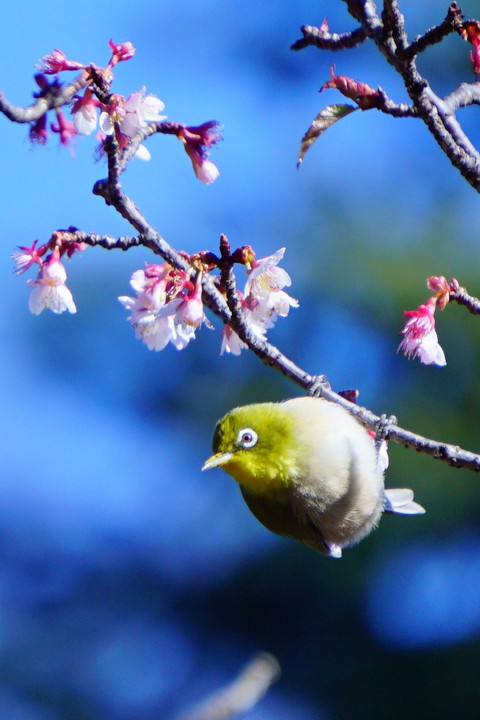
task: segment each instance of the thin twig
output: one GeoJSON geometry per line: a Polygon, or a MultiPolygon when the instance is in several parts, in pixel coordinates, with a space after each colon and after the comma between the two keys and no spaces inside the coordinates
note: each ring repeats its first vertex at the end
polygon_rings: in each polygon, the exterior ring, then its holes
{"type": "Polygon", "coordinates": [[[480,314],[480,301],[479,299],[468,294],[465,288],[459,286],[458,290],[450,292],[449,297],[450,301],[455,301],[460,305],[464,306],[473,314],[480,314]]]}
{"type": "Polygon", "coordinates": [[[352,31],[338,34],[326,32],[315,26],[305,25],[300,28],[303,38],[299,39],[291,45],[291,50],[300,50],[309,46],[314,46],[324,50],[329,50],[336,51],[354,47],[362,43],[367,38],[362,28],[358,28],[352,31]]]}
{"type": "Polygon", "coordinates": [[[73,96],[81,90],[88,83],[88,75],[84,71],[71,83],[65,86],[50,86],[48,90],[41,94],[36,99],[32,105],[24,107],[15,105],[9,101],[0,90],[0,113],[4,114],[10,121],[18,123],[31,123],[40,119],[48,110],[66,105],[72,101],[73,96]]]}
{"type": "Polygon", "coordinates": [[[465,107],[476,104],[480,104],[480,82],[478,81],[473,83],[461,83],[454,91],[444,98],[444,101],[453,113],[460,107],[465,107]]]}
{"type": "Polygon", "coordinates": [[[396,103],[387,96],[383,88],[379,87],[377,90],[378,94],[378,104],[376,106],[380,111],[392,116],[401,118],[410,117],[418,117],[417,109],[413,106],[405,103],[396,103]]]}
{"type": "Polygon", "coordinates": [[[448,35],[459,31],[462,25],[462,16],[461,11],[457,3],[453,2],[449,8],[446,17],[442,23],[431,28],[422,35],[418,37],[402,51],[402,56],[405,60],[412,59],[432,45],[439,43],[448,35]]]}
{"type": "Polygon", "coordinates": [[[137,132],[135,136],[131,139],[126,148],[121,151],[118,165],[120,174],[125,170],[130,160],[135,154],[142,142],[151,136],[157,133],[161,134],[178,135],[180,130],[186,126],[184,124],[176,122],[150,122],[143,128],[137,132]]]}
{"type": "Polygon", "coordinates": [[[235,680],[206,699],[194,708],[178,716],[175,720],[229,720],[252,709],[265,694],[273,683],[277,681],[280,675],[280,665],[274,656],[268,653],[261,653],[252,659],[235,680]]]}

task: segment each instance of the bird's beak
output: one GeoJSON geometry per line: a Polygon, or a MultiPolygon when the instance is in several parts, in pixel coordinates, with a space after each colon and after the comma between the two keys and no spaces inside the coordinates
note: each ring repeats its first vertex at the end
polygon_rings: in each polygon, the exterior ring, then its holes
{"type": "Polygon", "coordinates": [[[233,457],[233,453],[229,452],[218,452],[210,457],[203,465],[201,469],[202,471],[217,467],[220,467],[230,461],[233,457]]]}

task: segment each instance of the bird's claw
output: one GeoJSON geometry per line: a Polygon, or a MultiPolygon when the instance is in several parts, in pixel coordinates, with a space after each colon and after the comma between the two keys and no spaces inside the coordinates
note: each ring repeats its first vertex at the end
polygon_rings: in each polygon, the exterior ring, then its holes
{"type": "Polygon", "coordinates": [[[330,389],[331,387],[325,375],[318,375],[313,377],[312,381],[308,389],[308,395],[314,397],[322,397],[324,389],[330,389]]]}
{"type": "Polygon", "coordinates": [[[386,414],[382,414],[377,424],[375,434],[375,443],[377,447],[388,437],[391,427],[398,424],[397,418],[393,415],[387,416],[386,414]]]}

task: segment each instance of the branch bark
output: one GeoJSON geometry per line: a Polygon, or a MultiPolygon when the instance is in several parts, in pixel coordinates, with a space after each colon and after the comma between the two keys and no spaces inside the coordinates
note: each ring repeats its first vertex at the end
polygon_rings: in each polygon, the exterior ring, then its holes
{"type": "Polygon", "coordinates": [[[404,19],[398,0],[384,0],[383,12],[380,17],[372,0],[344,0],[350,13],[360,25],[354,32],[337,35],[322,32],[319,28],[308,26],[302,27],[303,38],[292,45],[292,49],[299,50],[310,44],[322,49],[336,50],[349,49],[365,39],[371,40],[388,62],[401,76],[413,107],[405,106],[400,110],[390,101],[386,102],[387,97],[382,89],[384,104],[378,109],[398,117],[417,116],[425,123],[433,137],[454,166],[474,189],[480,192],[480,154],[464,131],[454,114],[459,107],[479,103],[480,91],[478,83],[468,84],[464,83],[446,98],[442,99],[432,90],[427,80],[419,71],[416,64],[417,55],[429,47],[442,41],[448,34],[461,32],[462,26],[462,14],[456,2],[452,3],[443,22],[427,31],[410,43],[406,32],[404,19]]]}

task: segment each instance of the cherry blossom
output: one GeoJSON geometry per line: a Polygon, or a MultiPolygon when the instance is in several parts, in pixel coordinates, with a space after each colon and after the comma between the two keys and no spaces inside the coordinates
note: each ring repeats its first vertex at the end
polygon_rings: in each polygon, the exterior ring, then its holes
{"type": "Polygon", "coordinates": [[[184,144],[185,150],[191,160],[196,177],[205,184],[211,184],[219,177],[219,173],[218,169],[213,162],[208,159],[208,148],[211,148],[221,140],[219,124],[215,121],[208,121],[199,126],[186,126],[179,131],[178,137],[184,144]]]}
{"type": "Polygon", "coordinates": [[[427,286],[434,294],[437,300],[437,307],[442,311],[450,301],[450,294],[454,288],[454,283],[458,284],[456,280],[452,279],[450,285],[444,276],[430,276],[427,281],[427,286]]]}
{"type": "Polygon", "coordinates": [[[45,309],[49,308],[55,313],[59,314],[67,310],[71,313],[76,313],[76,307],[71,293],[66,284],[67,275],[64,267],[62,263],[52,255],[49,260],[42,265],[36,280],[28,280],[27,284],[34,287],[29,299],[29,309],[34,314],[39,314],[45,309]]]}
{"type": "Polygon", "coordinates": [[[288,315],[290,307],[298,307],[298,301],[287,294],[282,288],[291,286],[291,279],[288,273],[277,265],[284,256],[286,248],[281,248],[274,254],[261,259],[252,261],[244,291],[247,305],[258,319],[266,324],[266,328],[272,327],[278,316],[284,317],[288,315]]]}
{"type": "Polygon", "coordinates": [[[150,121],[162,121],[166,116],[159,113],[165,108],[164,104],[159,98],[152,94],[145,95],[145,86],[140,91],[132,93],[127,99],[117,93],[111,96],[110,105],[101,113],[99,122],[102,131],[107,135],[115,134],[121,147],[125,146],[130,138],[131,138],[150,121]]]}
{"type": "MultiPolygon", "coordinates": [[[[247,279],[243,293],[238,291],[238,295],[242,309],[242,318],[252,333],[261,341],[266,341],[266,332],[274,326],[277,318],[287,316],[291,307],[298,307],[298,301],[287,294],[283,288],[291,285],[291,279],[287,272],[277,265],[285,254],[285,247],[271,255],[257,260],[253,251],[249,245],[240,249],[239,256],[247,266],[247,279]]],[[[221,352],[239,355],[247,346],[233,329],[226,325],[223,330],[221,352]]]]}
{"type": "Polygon", "coordinates": [[[195,336],[196,329],[204,323],[210,326],[205,316],[201,296],[201,278],[199,274],[195,283],[190,280],[188,272],[172,268],[167,262],[162,265],[150,265],[133,273],[130,284],[136,293],[136,297],[122,296],[117,299],[131,312],[127,319],[135,329],[136,337],[144,342],[150,350],[163,350],[169,342],[179,349],[183,349],[195,336]]]}
{"type": "MultiPolygon", "coordinates": [[[[225,325],[222,332],[222,341],[220,353],[222,355],[225,353],[239,356],[242,350],[248,347],[245,342],[243,342],[235,331],[230,326],[225,325]]],[[[256,319],[254,315],[248,310],[244,310],[243,317],[246,324],[258,340],[265,341],[266,339],[266,327],[256,319]]]]}
{"type": "Polygon", "coordinates": [[[76,131],[78,134],[89,135],[97,128],[97,109],[100,103],[99,102],[92,93],[90,89],[87,88],[82,96],[78,97],[74,103],[72,108],[73,120],[76,131]]]}
{"type": "Polygon", "coordinates": [[[402,333],[404,337],[399,346],[398,351],[402,351],[408,358],[417,358],[424,364],[435,364],[439,366],[445,366],[446,362],[445,355],[438,341],[438,337],[435,328],[435,322],[434,315],[437,303],[437,299],[433,296],[424,304],[419,306],[417,310],[409,311],[404,311],[404,315],[409,318],[406,323],[402,333]]]}

